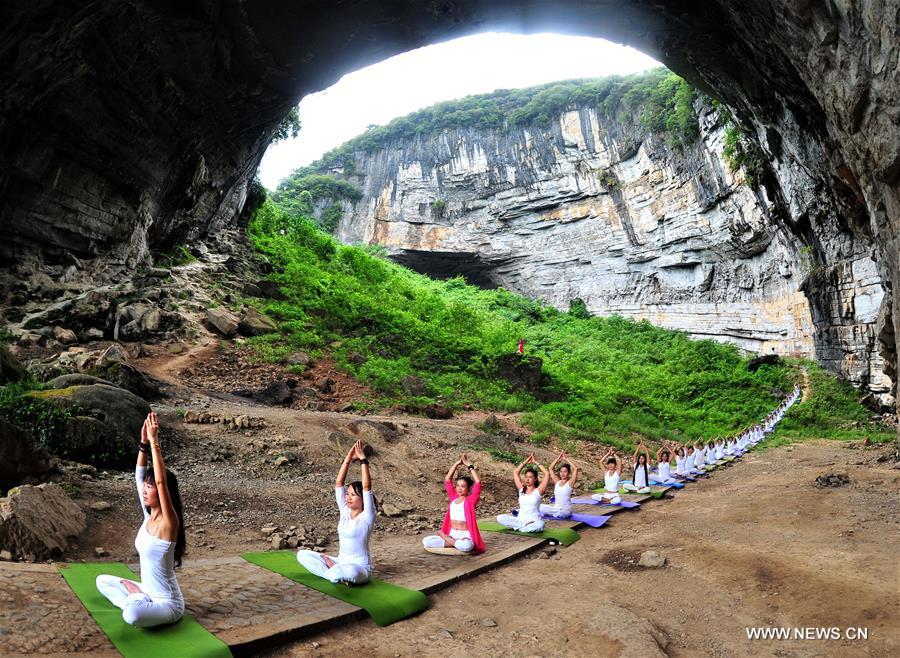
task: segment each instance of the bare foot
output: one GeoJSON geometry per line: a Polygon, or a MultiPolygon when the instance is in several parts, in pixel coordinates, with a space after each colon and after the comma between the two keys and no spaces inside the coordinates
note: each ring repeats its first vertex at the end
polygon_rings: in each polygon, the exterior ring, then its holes
{"type": "Polygon", "coordinates": [[[129,594],[142,593],[144,592],[132,582],[128,580],[123,579],[119,581],[128,592],[129,594]]]}
{"type": "Polygon", "coordinates": [[[322,556],[324,561],[325,561],[327,568],[331,568],[335,565],[335,561],[329,557],[324,555],[322,556]]]}

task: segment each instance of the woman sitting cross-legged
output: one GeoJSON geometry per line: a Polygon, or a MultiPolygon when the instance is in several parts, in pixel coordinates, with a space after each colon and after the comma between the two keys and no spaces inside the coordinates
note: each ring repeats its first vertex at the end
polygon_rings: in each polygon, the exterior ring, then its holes
{"type": "Polygon", "coordinates": [[[524,533],[543,531],[544,523],[540,516],[540,502],[550,480],[550,473],[543,465],[537,464],[542,473],[542,478],[539,483],[537,470],[532,465],[525,469],[524,477],[519,475],[527,463],[537,463],[533,453],[515,468],[513,478],[516,487],[519,491],[519,505],[518,514],[502,514],[497,517],[497,523],[524,533]]]}
{"type": "Polygon", "coordinates": [[[423,540],[423,546],[427,549],[452,548],[464,553],[483,553],[486,549],[478,529],[475,512],[480,497],[481,483],[476,467],[467,460],[467,456],[464,452],[458,461],[450,467],[445,478],[445,489],[450,500],[441,531],[436,535],[427,536],[423,540]],[[457,467],[466,466],[470,475],[456,475],[457,467]]]}
{"type": "Polygon", "coordinates": [[[310,572],[331,582],[352,585],[364,584],[370,580],[372,572],[369,550],[369,539],[374,525],[376,512],[374,498],[371,488],[371,478],[363,444],[358,440],[347,454],[339,470],[335,483],[335,495],[340,514],[338,526],[339,544],[339,555],[335,558],[307,550],[300,550],[297,554],[297,561],[310,572]],[[351,461],[359,461],[361,465],[361,481],[352,481],[347,488],[344,484],[351,461]]]}
{"type": "Polygon", "coordinates": [[[180,565],[186,544],[182,508],[177,479],[173,473],[166,470],[158,440],[158,420],[155,413],[149,413],[142,428],[135,473],[136,486],[143,515],[143,522],[135,539],[135,544],[140,560],[140,582],[109,575],[97,575],[96,585],[101,594],[122,610],[122,617],[126,623],[139,627],[149,627],[173,623],[181,618],[185,609],[184,600],[173,569],[180,565]],[[148,469],[148,453],[153,459],[148,469]]]}
{"type": "Polygon", "coordinates": [[[657,473],[651,476],[651,482],[656,484],[667,485],[673,485],[676,481],[673,476],[670,462],[671,458],[671,454],[670,449],[665,442],[657,452],[657,473]]]}
{"type": "Polygon", "coordinates": [[[571,495],[577,482],[578,468],[573,462],[560,464],[557,476],[556,468],[559,463],[567,458],[564,452],[561,452],[554,462],[550,464],[549,471],[554,483],[554,504],[550,505],[546,504],[540,504],[540,513],[559,519],[564,519],[570,517],[572,513],[571,495]]]}
{"type": "Polygon", "coordinates": [[[604,492],[592,494],[591,498],[598,501],[614,504],[620,504],[621,498],[618,489],[622,466],[621,461],[613,452],[611,447],[601,461],[601,468],[605,468],[604,477],[604,492]]]}
{"type": "Polygon", "coordinates": [[[626,491],[639,493],[643,494],[650,493],[649,470],[649,452],[641,439],[635,451],[633,459],[634,465],[634,469],[633,482],[622,485],[626,491]]]}

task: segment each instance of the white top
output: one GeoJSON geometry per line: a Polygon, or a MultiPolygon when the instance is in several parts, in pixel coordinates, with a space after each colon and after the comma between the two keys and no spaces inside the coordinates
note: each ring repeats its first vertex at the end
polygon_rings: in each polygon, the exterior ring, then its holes
{"type": "Polygon", "coordinates": [[[572,507],[571,502],[572,486],[569,482],[563,483],[558,481],[554,486],[554,495],[556,508],[560,511],[566,511],[570,514],[572,507]]]}
{"type": "Polygon", "coordinates": [[[685,457],[681,457],[676,454],[675,456],[676,464],[676,474],[685,474],[686,459],[685,457]]]}
{"type": "Polygon", "coordinates": [[[706,464],[714,464],[716,460],[715,449],[707,449],[706,454],[706,464]]]}
{"type": "Polygon", "coordinates": [[[696,452],[693,452],[685,457],[685,466],[686,470],[691,470],[695,468],[695,464],[696,452]]]}
{"type": "Polygon", "coordinates": [[[518,519],[524,519],[535,520],[540,518],[540,509],[541,493],[536,486],[530,494],[519,493],[519,512],[518,519]]]}
{"type": "Polygon", "coordinates": [[[148,531],[147,526],[150,515],[143,503],[142,489],[146,472],[146,467],[135,467],[135,478],[140,504],[144,519],[135,539],[135,547],[139,555],[140,569],[141,589],[153,599],[175,601],[183,609],[184,603],[183,596],[177,581],[174,569],[174,555],[176,542],[159,539],[148,531]]]}
{"type": "Polygon", "coordinates": [[[670,463],[665,461],[660,461],[658,464],[658,475],[660,480],[668,480],[671,476],[670,463]]]}
{"type": "Polygon", "coordinates": [[[644,465],[640,465],[636,463],[634,466],[634,479],[633,484],[638,488],[643,488],[648,486],[647,477],[647,469],[644,465]]]}
{"type": "Polygon", "coordinates": [[[338,525],[339,545],[339,553],[337,561],[346,564],[357,564],[371,571],[368,543],[375,520],[374,494],[370,491],[363,490],[363,509],[355,518],[351,518],[351,511],[345,500],[345,493],[346,487],[335,487],[335,494],[340,514],[340,520],[338,525]]]}
{"type": "Polygon", "coordinates": [[[722,445],[717,443],[715,451],[715,455],[717,459],[721,459],[724,455],[724,450],[722,445]]]}
{"type": "Polygon", "coordinates": [[[619,475],[615,470],[611,474],[607,471],[604,475],[604,479],[605,489],[607,493],[618,493],[619,475]]]}
{"type": "Polygon", "coordinates": [[[465,507],[463,503],[464,498],[460,497],[449,504],[450,517],[451,521],[466,522],[465,511],[465,507]]]}

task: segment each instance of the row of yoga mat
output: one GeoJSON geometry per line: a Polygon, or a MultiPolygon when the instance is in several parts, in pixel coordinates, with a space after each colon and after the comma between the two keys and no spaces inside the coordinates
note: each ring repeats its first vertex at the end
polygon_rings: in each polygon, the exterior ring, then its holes
{"type": "MultiPolygon", "coordinates": [[[[127,658],[170,658],[188,655],[199,658],[216,658],[232,656],[228,646],[205,628],[191,615],[186,614],[176,624],[148,629],[136,628],[124,622],[121,611],[98,592],[95,581],[98,575],[105,574],[131,579],[138,578],[126,565],[115,563],[73,563],[59,565],[60,571],[70,588],[120,653],[127,658]]],[[[376,579],[362,586],[352,587],[334,584],[313,575],[299,564],[293,551],[244,552],[241,557],[251,563],[330,596],[365,610],[377,625],[385,626],[425,610],[428,606],[427,597],[421,592],[401,587],[376,579]]],[[[568,547],[580,538],[578,533],[570,528],[545,528],[542,532],[528,533],[530,537],[550,539],[568,547]]],[[[580,522],[596,528],[601,526],[612,517],[604,515],[574,513],[565,520],[580,522]]],[[[482,532],[516,533],[496,522],[482,520],[477,523],[482,532]]],[[[592,505],[601,504],[589,498],[572,499],[573,504],[592,505]]],[[[666,488],[655,488],[650,494],[656,499],[664,494],[666,488]]],[[[636,509],[639,503],[623,501],[617,506],[636,509]]]]}

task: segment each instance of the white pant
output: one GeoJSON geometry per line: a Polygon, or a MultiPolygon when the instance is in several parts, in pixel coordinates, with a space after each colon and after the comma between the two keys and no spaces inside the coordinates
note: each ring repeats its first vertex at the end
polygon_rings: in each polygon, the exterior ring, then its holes
{"type": "Polygon", "coordinates": [[[557,519],[566,519],[570,517],[572,513],[571,508],[561,508],[554,504],[553,505],[547,504],[541,504],[539,508],[540,511],[543,515],[550,516],[557,519]]]}
{"type": "Polygon", "coordinates": [[[659,478],[659,476],[651,476],[651,483],[653,483],[665,485],[669,485],[673,484],[677,481],[671,477],[664,480],[659,478]]]}
{"type": "Polygon", "coordinates": [[[503,514],[496,517],[497,522],[504,526],[524,533],[539,532],[543,530],[544,526],[544,521],[540,519],[523,519],[517,516],[510,514],[503,514]]]}
{"type": "Polygon", "coordinates": [[[328,567],[323,555],[309,550],[300,550],[297,554],[297,559],[300,564],[313,574],[337,584],[342,581],[354,584],[363,584],[369,581],[371,572],[362,565],[350,563],[340,563],[334,558],[334,566],[328,567]]]}
{"type": "MultiPolygon", "coordinates": [[[[447,547],[444,539],[437,535],[423,537],[423,546],[427,548],[442,548],[447,547]]],[[[474,548],[474,542],[469,538],[460,538],[455,540],[453,548],[461,552],[467,553],[472,551],[474,548]]]]}
{"type": "MultiPolygon", "coordinates": [[[[162,599],[153,600],[147,593],[129,593],[122,583],[123,579],[110,575],[99,575],[96,579],[96,585],[101,594],[123,611],[122,616],[124,621],[131,625],[144,628],[177,622],[183,615],[184,611],[184,603],[178,600],[162,599]]],[[[141,582],[124,579],[140,588],[141,582]]]]}
{"type": "Polygon", "coordinates": [[[591,495],[591,499],[603,502],[607,502],[613,504],[618,504],[622,501],[619,493],[605,492],[603,493],[596,493],[591,495]]]}
{"type": "Polygon", "coordinates": [[[633,484],[629,483],[624,483],[620,486],[627,491],[641,493],[650,493],[650,488],[648,487],[639,488],[633,484]]]}

